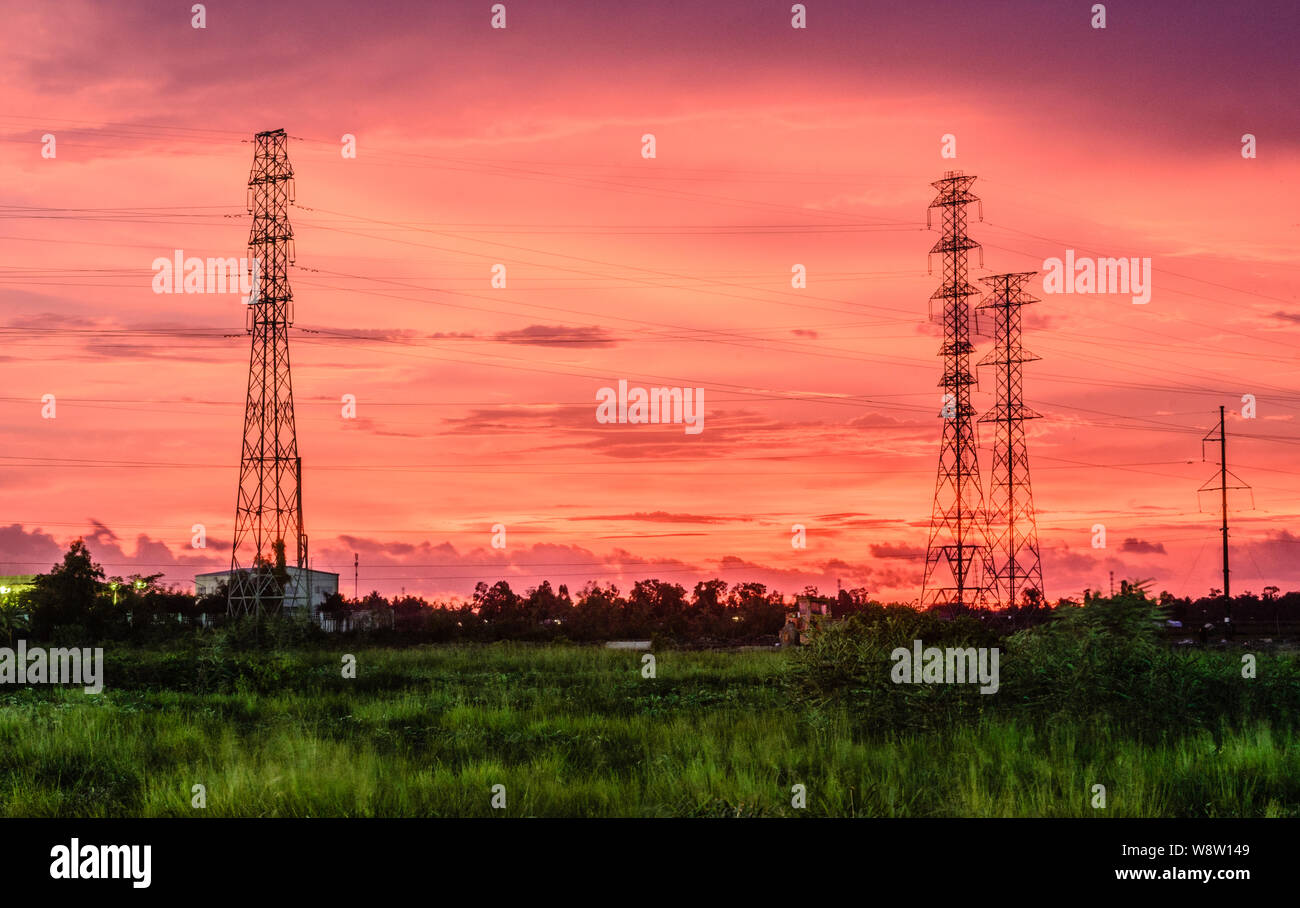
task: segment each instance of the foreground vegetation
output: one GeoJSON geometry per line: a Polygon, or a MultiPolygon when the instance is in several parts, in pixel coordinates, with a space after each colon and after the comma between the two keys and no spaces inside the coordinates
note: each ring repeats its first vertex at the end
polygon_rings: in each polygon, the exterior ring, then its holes
{"type": "Polygon", "coordinates": [[[306,622],[275,616],[194,627],[193,600],[153,589],[154,578],[106,579],[79,542],[63,561],[0,611],[0,640],[105,647],[104,693],[90,697],[77,688],[0,686],[0,816],[1300,816],[1300,664],[1293,649],[1277,643],[1174,645],[1165,634],[1181,605],[1125,582],[1119,595],[1049,608],[1035,597],[1011,610],[938,614],[876,603],[857,593],[834,600],[836,620],[813,619],[807,647],[685,652],[675,645],[762,639],[787,619],[782,597],[753,584],[700,583],[689,602],[681,586],[640,581],[625,599],[611,588],[588,587],[576,600],[545,585],[520,598],[501,582],[452,610],[409,601],[389,605],[392,620],[362,623],[366,629],[331,635],[306,622]],[[892,675],[894,649],[917,646],[999,650],[997,693],[981,693],[978,684],[900,684],[892,675]],[[633,631],[655,642],[654,677],[647,677],[641,653],[573,643],[633,631]]]}
{"type": "Polygon", "coordinates": [[[847,709],[861,724],[896,729],[944,729],[989,717],[1033,724],[1103,721],[1118,732],[1152,742],[1193,731],[1206,732],[1217,742],[1225,732],[1258,722],[1283,728],[1300,726],[1300,664],[1293,650],[1257,642],[1248,646],[1203,648],[1170,645],[1162,635],[1163,611],[1137,589],[1109,599],[1094,599],[1083,607],[1058,608],[1047,623],[1000,635],[981,622],[963,618],[947,622],[932,612],[874,606],[848,620],[824,625],[793,666],[794,699],[806,707],[833,705],[847,709]],[[892,653],[898,647],[910,649],[916,640],[941,647],[996,647],[1000,654],[1000,684],[996,695],[984,695],[975,684],[896,684],[891,681],[892,653]]]}
{"type": "Polygon", "coordinates": [[[965,721],[916,729],[867,721],[850,698],[808,693],[805,659],[818,659],[815,646],[799,656],[776,652],[660,652],[655,679],[642,678],[641,654],[587,647],[522,645],[221,651],[210,640],[187,648],[109,652],[106,693],[96,698],[65,688],[11,689],[0,695],[0,814],[11,816],[500,816],[1300,816],[1300,736],[1290,724],[1253,717],[1210,730],[1193,727],[1135,736],[1122,720],[1095,715],[1045,721],[1031,713],[987,710],[965,721]],[[1094,784],[1108,788],[1106,810],[1090,807],[1094,784]],[[356,679],[341,677],[344,651],[357,657],[356,679]],[[790,806],[795,784],[807,786],[807,809],[790,806]],[[491,788],[506,785],[506,809],[491,808],[491,788]],[[206,786],[206,809],[191,807],[195,783],[206,786]]]}

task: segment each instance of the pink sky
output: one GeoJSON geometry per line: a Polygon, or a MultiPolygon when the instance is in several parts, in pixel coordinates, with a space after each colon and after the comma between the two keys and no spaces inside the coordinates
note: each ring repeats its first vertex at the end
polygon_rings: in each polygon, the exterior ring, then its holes
{"type": "MultiPolygon", "coordinates": [[[[151,264],[158,255],[245,256],[252,133],[284,126],[296,175],[293,370],[313,567],[338,571],[350,596],[353,552],[361,554],[361,591],[467,593],[476,580],[581,585],[588,580],[762,580],[788,593],[838,582],[902,601],[917,597],[940,439],[938,332],[925,322],[938,274],[927,274],[929,184],[951,168],[977,175],[986,219],[969,230],[985,249],[971,276],[1036,269],[1063,252],[1153,259],[1152,302],[1134,306],[1126,295],[1049,295],[1026,312],[1026,402],[1046,417],[1030,424],[1033,485],[1049,597],[1105,587],[1109,570],[1185,595],[1220,586],[1216,498],[1195,492],[1217,469],[1199,443],[1227,405],[1231,467],[1254,491],[1232,497],[1234,589],[1297,588],[1300,329],[1293,16],[1263,3],[1248,17],[1204,3],[1112,15],[1105,31],[1089,28],[1086,4],[907,5],[907,11],[865,12],[856,4],[810,3],[808,30],[789,28],[789,3],[661,4],[612,13],[610,4],[508,3],[508,28],[489,29],[489,5],[315,4],[268,19],[259,3],[208,3],[208,28],[191,29],[187,4],[51,4],[9,11],[0,68],[4,227],[1,231],[0,574],[44,571],[79,534],[112,574],[165,571],[169,581],[228,566],[248,345],[237,295],[154,295],[151,264]],[[618,382],[705,388],[705,431],[596,423],[596,390],[618,382]],[[507,550],[490,548],[492,525],[507,526],[507,550]],[[190,548],[193,524],[207,526],[208,548],[190,548]],[[1241,157],[1242,134],[1257,135],[1258,158],[1241,157]],[[791,548],[791,525],[807,526],[807,549],[791,548]],[[1107,525],[1107,549],[1090,547],[1093,524],[1107,525]],[[808,288],[790,288],[794,263],[808,268],[808,288]],[[1256,395],[1257,418],[1240,419],[1243,394],[1256,395]],[[640,157],[642,134],[656,135],[657,158],[640,157]],[[942,135],[956,136],[957,159],[940,158],[942,135]],[[357,136],[357,158],[340,156],[342,134],[357,136]],[[344,394],[356,395],[358,419],[341,418],[344,394]],[[56,395],[57,418],[41,418],[43,394],[56,395]],[[507,266],[507,288],[490,286],[495,263],[507,266]],[[42,135],[56,136],[57,157],[41,158],[42,135]]],[[[993,405],[991,374],[974,397],[980,412],[993,405]]]]}

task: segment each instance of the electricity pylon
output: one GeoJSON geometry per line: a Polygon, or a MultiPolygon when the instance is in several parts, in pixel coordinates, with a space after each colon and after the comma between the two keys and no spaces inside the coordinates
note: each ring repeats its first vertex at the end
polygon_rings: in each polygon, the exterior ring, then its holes
{"type": "Polygon", "coordinates": [[[248,210],[252,218],[248,245],[254,280],[246,314],[246,328],[252,339],[228,600],[230,614],[258,613],[281,608],[289,578],[286,568],[292,564],[302,571],[307,567],[307,539],[302,520],[301,463],[297,448],[287,330],[292,323],[292,295],[287,271],[294,258],[293,234],[287,211],[294,198],[293,172],[288,158],[286,133],[281,129],[256,134],[254,159],[248,186],[248,210]]]}
{"type": "Polygon", "coordinates": [[[994,347],[978,364],[996,367],[996,404],[978,420],[995,426],[993,465],[990,478],[988,531],[994,570],[994,586],[998,600],[1012,607],[1031,589],[1044,599],[1043,583],[1030,476],[1024,420],[1042,417],[1023,403],[1022,364],[1040,359],[1021,347],[1022,306],[1039,301],[1024,291],[1025,284],[1036,272],[997,274],[981,280],[991,291],[977,309],[992,311],[994,326],[994,347]]]}
{"type": "Polygon", "coordinates": [[[980,245],[966,235],[967,205],[980,200],[969,191],[976,178],[953,170],[932,185],[939,191],[926,216],[936,207],[942,210],[943,236],[929,252],[943,255],[943,283],[930,299],[942,304],[944,374],[939,386],[945,389],[942,402],[943,432],[922,590],[922,605],[986,605],[992,573],[986,535],[986,523],[970,390],[975,381],[970,369],[971,342],[969,298],[979,292],[967,279],[968,253],[980,245]]]}

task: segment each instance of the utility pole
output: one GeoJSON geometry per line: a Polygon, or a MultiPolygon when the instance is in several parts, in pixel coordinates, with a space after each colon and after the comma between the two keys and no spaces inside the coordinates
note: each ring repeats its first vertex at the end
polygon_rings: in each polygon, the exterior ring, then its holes
{"type": "Polygon", "coordinates": [[[1221,502],[1221,524],[1223,563],[1223,580],[1225,603],[1225,624],[1230,624],[1230,611],[1231,607],[1227,507],[1226,462],[1226,434],[1225,407],[1220,405],[1220,431],[1219,435],[1221,463],[1220,480],[1221,502]]]}
{"type": "MultiPolygon", "coordinates": [[[[1203,457],[1205,442],[1218,442],[1220,455],[1217,490],[1220,494],[1221,516],[1223,589],[1225,609],[1225,636],[1232,637],[1229,553],[1228,502],[1227,493],[1229,489],[1239,489],[1250,490],[1248,486],[1226,468],[1226,423],[1225,406],[1220,406],[1220,421],[1216,430],[1212,430],[1202,441],[1203,457]],[[1227,480],[1230,476],[1238,484],[1230,485],[1227,480]]],[[[1197,491],[1199,492],[1215,490],[1213,477],[1197,491]]]]}
{"type": "Polygon", "coordinates": [[[359,554],[354,553],[354,601],[358,601],[359,562],[359,554]]]}

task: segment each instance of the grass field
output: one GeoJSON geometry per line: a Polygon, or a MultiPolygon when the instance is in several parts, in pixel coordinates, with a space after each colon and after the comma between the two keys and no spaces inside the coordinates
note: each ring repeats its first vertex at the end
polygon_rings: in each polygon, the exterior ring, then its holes
{"type": "Polygon", "coordinates": [[[665,652],[657,654],[657,678],[642,678],[640,654],[587,647],[502,645],[356,649],[357,678],[342,678],[341,653],[308,650],[245,655],[233,662],[148,650],[109,653],[105,694],[93,698],[76,689],[19,689],[0,694],[0,815],[19,816],[1300,816],[1300,735],[1259,721],[1219,736],[1196,731],[1139,744],[1105,722],[1028,724],[988,717],[941,731],[906,733],[863,727],[838,708],[797,706],[783,681],[791,655],[773,652],[665,652]],[[1093,784],[1106,785],[1107,808],[1091,807],[1093,784]],[[790,806],[795,784],[807,786],[806,810],[790,806]],[[491,808],[492,786],[505,785],[506,808],[491,808]],[[206,786],[206,809],[190,806],[195,784],[206,786]]]}

